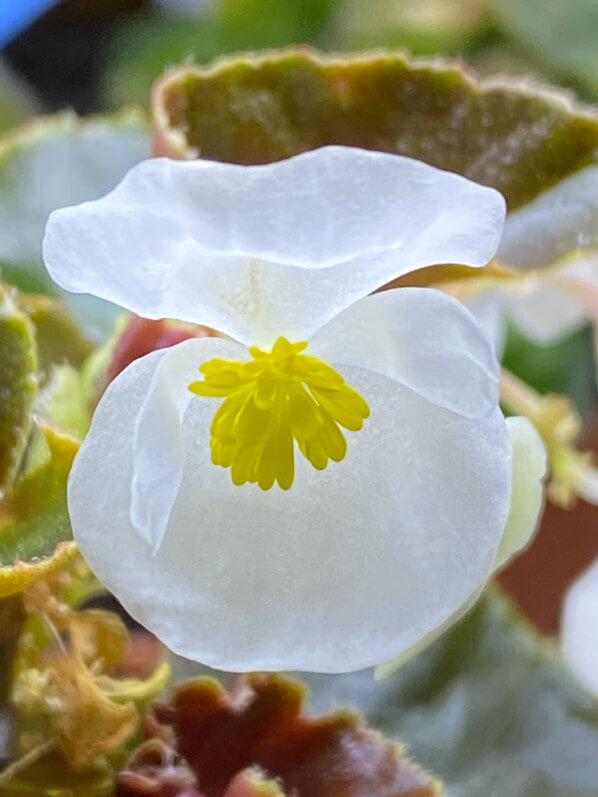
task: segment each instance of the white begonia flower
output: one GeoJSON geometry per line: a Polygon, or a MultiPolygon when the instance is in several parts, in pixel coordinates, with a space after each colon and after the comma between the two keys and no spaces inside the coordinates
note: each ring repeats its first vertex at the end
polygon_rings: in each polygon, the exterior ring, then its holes
{"type": "Polygon", "coordinates": [[[290,669],[335,672],[364,668],[407,650],[444,623],[480,590],[491,572],[510,509],[514,449],[498,404],[498,367],[492,348],[462,304],[432,289],[407,288],[369,296],[370,292],[403,273],[436,263],[485,264],[496,252],[504,216],[504,201],[497,192],[408,158],[341,147],[328,147],[270,165],[247,167],[201,161],[150,160],[134,168],[106,198],[51,214],[43,251],[50,274],[66,289],[96,293],[149,318],[173,317],[210,326],[231,337],[191,340],[136,360],[110,385],[97,410],[70,476],[68,499],[74,535],[94,571],[135,617],[178,653],[220,669],[236,671],[290,669]]]}
{"type": "Polygon", "coordinates": [[[561,641],[563,653],[568,666],[582,684],[598,697],[598,558],[575,582],[569,589],[565,599],[561,624],[561,641]]]}

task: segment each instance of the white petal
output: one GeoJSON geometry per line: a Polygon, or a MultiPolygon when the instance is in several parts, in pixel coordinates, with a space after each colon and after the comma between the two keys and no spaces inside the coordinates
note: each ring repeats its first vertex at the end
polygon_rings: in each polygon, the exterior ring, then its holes
{"type": "MultiPolygon", "coordinates": [[[[0,157],[0,276],[10,282],[31,281],[31,290],[44,291],[54,288],[42,262],[41,251],[45,227],[50,213],[57,208],[100,197],[113,188],[134,164],[149,156],[151,148],[147,123],[139,112],[125,112],[112,117],[89,117],[83,120],[68,112],[43,117],[3,139],[0,157]]],[[[87,330],[102,339],[106,336],[120,311],[91,296],[64,296],[87,330]]]]}
{"type": "Polygon", "coordinates": [[[585,466],[581,466],[574,484],[575,493],[584,500],[589,503],[598,506],[598,468],[586,463],[585,466]]]}
{"type": "Polygon", "coordinates": [[[583,295],[582,286],[587,286],[594,289],[598,288],[598,251],[578,250],[558,264],[550,273],[554,275],[556,284],[563,284],[563,287],[568,284],[570,288],[575,284],[580,288],[580,299],[583,295]]]}
{"type": "Polygon", "coordinates": [[[506,526],[501,539],[494,565],[495,569],[501,569],[517,553],[528,545],[536,530],[544,503],[544,490],[543,481],[546,475],[547,467],[546,451],[540,435],[529,419],[522,417],[510,417],[506,422],[513,453],[513,481],[511,506],[506,526]]]}
{"type": "Polygon", "coordinates": [[[587,313],[582,301],[565,290],[549,283],[539,275],[528,282],[522,292],[515,287],[509,298],[508,305],[508,314],[519,329],[529,338],[541,344],[547,344],[557,340],[571,333],[587,320],[587,313]]]}
{"type": "Polygon", "coordinates": [[[433,403],[468,417],[482,417],[494,411],[498,401],[498,364],[491,345],[468,310],[458,301],[438,291],[428,288],[400,288],[365,297],[333,319],[311,339],[307,352],[328,361],[363,367],[387,376],[409,388],[433,403]]]}
{"type": "MultiPolygon", "coordinates": [[[[514,416],[506,421],[513,453],[513,484],[511,506],[508,518],[494,563],[494,570],[499,570],[518,551],[528,543],[537,527],[543,504],[543,482],[546,472],[546,456],[543,444],[536,430],[528,419],[514,416]]],[[[430,632],[410,649],[376,667],[376,678],[381,679],[386,678],[431,644],[462,618],[475,604],[483,589],[483,584],[479,590],[471,595],[446,621],[430,632]]]]}
{"type": "Polygon", "coordinates": [[[443,622],[476,591],[488,576],[506,520],[511,492],[511,450],[501,412],[483,420],[470,420],[432,404],[383,376],[355,368],[344,369],[345,378],[368,399],[372,413],[361,432],[349,434],[347,458],[319,473],[298,455],[295,482],[287,493],[276,488],[264,493],[253,485],[233,487],[228,470],[210,464],[209,427],[219,401],[197,397],[190,405],[184,419],[186,450],[183,481],[160,549],[155,556],[131,524],[130,510],[135,420],[163,351],[134,362],[109,389],[99,406],[90,431],[75,462],[69,484],[69,507],[76,539],[94,571],[135,617],[178,653],[221,669],[244,671],[290,669],[336,672],[369,666],[408,648],[443,622]]]}
{"type": "Polygon", "coordinates": [[[598,696],[598,558],[589,569],[578,578],[570,588],[565,600],[561,628],[561,638],[563,651],[567,664],[575,675],[586,688],[598,696]]]}
{"type": "Polygon", "coordinates": [[[567,253],[579,247],[596,247],[598,243],[598,166],[592,165],[581,170],[539,195],[536,199],[508,216],[499,252],[500,259],[507,264],[526,268],[548,266],[567,253]]]}
{"type": "Polygon", "coordinates": [[[198,365],[214,357],[244,361],[249,355],[247,349],[230,340],[211,338],[203,338],[184,342],[167,350],[153,373],[152,379],[136,420],[133,445],[134,459],[131,504],[131,519],[133,524],[155,553],[161,544],[182,479],[185,447],[182,425],[184,415],[193,397],[187,386],[199,378],[198,365]]]}
{"type": "Polygon", "coordinates": [[[504,216],[504,199],[495,191],[414,160],[394,155],[335,146],[308,152],[279,163],[249,167],[204,161],[149,160],[134,168],[117,188],[103,199],[52,213],[44,243],[44,259],[53,278],[67,290],[92,292],[149,318],[170,317],[206,324],[247,343],[270,344],[280,333],[295,339],[306,338],[345,307],[395,277],[426,265],[449,262],[481,266],[493,256],[499,242],[504,216]]]}
{"type": "Polygon", "coordinates": [[[375,671],[375,680],[382,680],[389,677],[409,661],[422,652],[457,623],[471,610],[482,594],[485,581],[453,614],[440,625],[432,630],[415,644],[398,655],[376,666],[375,671]]]}
{"type": "Polygon", "coordinates": [[[500,360],[504,349],[506,336],[505,307],[509,304],[503,288],[491,288],[475,294],[471,299],[467,301],[466,305],[482,329],[486,337],[490,341],[497,356],[500,360]]]}

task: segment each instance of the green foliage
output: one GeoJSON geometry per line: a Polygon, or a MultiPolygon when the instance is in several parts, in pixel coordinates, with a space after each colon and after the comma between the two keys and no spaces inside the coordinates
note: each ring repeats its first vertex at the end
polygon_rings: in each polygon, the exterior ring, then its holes
{"type": "Polygon", "coordinates": [[[386,681],[374,682],[371,670],[342,676],[307,675],[307,680],[313,690],[315,707],[318,711],[338,705],[354,705],[365,713],[371,725],[403,741],[419,763],[443,779],[450,797],[595,797],[598,793],[598,707],[595,700],[578,688],[560,661],[556,650],[520,620],[505,599],[496,594],[486,597],[456,628],[386,681]]]}
{"type": "Polygon", "coordinates": [[[359,49],[377,47],[398,47],[405,48],[415,55],[458,55],[469,54],[485,44],[494,31],[494,22],[489,15],[486,0],[402,0],[370,0],[366,3],[344,0],[334,21],[333,41],[346,49],[359,49]]]}
{"type": "Polygon", "coordinates": [[[594,324],[589,322],[566,338],[553,344],[542,345],[531,341],[511,322],[508,327],[503,358],[504,366],[541,393],[557,393],[566,395],[573,399],[578,408],[583,415],[590,415],[595,408],[597,396],[595,362],[594,324]]]}
{"type": "Polygon", "coordinates": [[[24,81],[18,80],[8,67],[0,61],[0,132],[4,132],[22,123],[36,111],[37,105],[28,86],[24,81]]]}
{"type": "Polygon", "coordinates": [[[27,441],[31,424],[31,412],[36,392],[37,357],[33,327],[26,315],[18,311],[7,289],[0,285],[0,495],[10,484],[19,466],[27,441]]]}
{"type": "Polygon", "coordinates": [[[46,426],[44,430],[48,444],[50,455],[43,463],[19,480],[5,495],[0,505],[0,597],[19,592],[40,577],[67,563],[72,553],[72,533],[67,509],[66,486],[69,472],[80,443],[75,439],[46,426]]]}
{"type": "Polygon", "coordinates": [[[307,43],[325,50],[341,51],[383,47],[404,48],[414,55],[465,56],[485,73],[507,73],[522,76],[533,74],[576,89],[587,99],[598,98],[598,56],[595,44],[598,6],[593,0],[386,0],[212,0],[207,11],[181,18],[165,16],[155,12],[138,18],[117,33],[110,50],[104,84],[104,96],[113,108],[131,102],[147,104],[151,84],[167,69],[186,58],[204,64],[222,54],[307,43]]]}
{"type": "MultiPolygon", "coordinates": [[[[214,16],[224,27],[231,37],[228,44],[238,50],[233,39],[235,32],[242,31],[246,42],[253,41],[269,41],[271,47],[278,40],[286,44],[293,43],[313,43],[322,37],[331,14],[338,4],[338,0],[220,0],[214,7],[214,16]]],[[[263,45],[250,45],[252,49],[263,45]]]]}
{"type": "Polygon", "coordinates": [[[542,66],[549,75],[565,78],[577,83],[580,89],[591,98],[598,99],[598,50],[596,39],[598,28],[598,3],[594,0],[510,0],[492,0],[497,16],[523,52],[542,66]]]}
{"type": "Polygon", "coordinates": [[[38,361],[42,382],[47,378],[53,365],[67,364],[80,368],[94,349],[94,344],[84,332],[65,304],[48,296],[22,293],[16,293],[14,299],[19,309],[26,314],[34,326],[38,357],[38,361]]]}
{"type": "Polygon", "coordinates": [[[69,364],[65,363],[61,365],[53,365],[48,382],[38,396],[36,403],[36,410],[41,416],[55,427],[80,439],[84,437],[88,430],[91,420],[91,405],[84,381],[79,371],[69,364]]]}
{"type": "MultiPolygon", "coordinates": [[[[14,131],[0,143],[0,276],[26,292],[45,292],[58,295],[59,291],[46,272],[42,259],[42,240],[48,216],[56,208],[99,197],[114,187],[132,165],[149,155],[149,139],[143,118],[135,112],[126,112],[111,118],[93,118],[82,122],[71,114],[61,114],[36,121],[14,131]]],[[[115,315],[115,307],[92,297],[65,294],[65,299],[89,330],[99,335],[105,335],[112,325],[115,315]]]]}
{"type": "Polygon", "coordinates": [[[112,44],[108,69],[104,78],[104,92],[108,106],[115,108],[131,102],[143,105],[149,104],[152,84],[168,69],[184,60],[191,60],[197,63],[207,63],[220,55],[235,52],[280,47],[289,45],[321,42],[328,21],[339,0],[220,0],[214,4],[212,12],[181,18],[163,18],[158,15],[149,15],[138,18],[121,29],[112,44]]]}

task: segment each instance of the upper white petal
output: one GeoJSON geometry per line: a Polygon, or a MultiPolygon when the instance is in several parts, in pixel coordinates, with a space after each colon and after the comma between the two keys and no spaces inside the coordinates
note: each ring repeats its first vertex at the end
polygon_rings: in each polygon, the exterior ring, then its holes
{"type": "Polygon", "coordinates": [[[155,553],[161,544],[182,479],[185,449],[182,424],[185,413],[193,397],[188,387],[191,382],[199,379],[198,364],[217,357],[236,360],[248,359],[249,354],[246,348],[230,340],[214,338],[204,338],[184,342],[167,350],[154,371],[150,385],[139,411],[135,426],[133,446],[134,458],[131,503],[131,522],[155,553]]]}
{"type": "Polygon", "coordinates": [[[598,166],[592,165],[577,172],[541,194],[534,200],[508,216],[499,252],[500,259],[509,265],[527,268],[548,266],[569,252],[580,247],[590,248],[598,246],[598,166]]]}
{"type": "Polygon", "coordinates": [[[561,628],[562,647],[566,661],[572,671],[585,687],[598,696],[598,558],[571,586],[565,600],[561,628]]]}
{"type": "Polygon", "coordinates": [[[96,411],[92,427],[75,461],[69,484],[69,507],[76,539],[94,571],[134,616],[179,654],[228,670],[289,669],[344,671],[369,666],[408,648],[442,623],[483,584],[492,565],[509,508],[511,487],[511,449],[500,410],[485,419],[468,419],[429,402],[385,376],[354,367],[340,368],[347,380],[368,399],[372,413],[361,432],[349,434],[347,458],[319,473],[298,455],[295,482],[287,493],[276,488],[264,493],[255,486],[233,487],[228,470],[210,464],[209,427],[219,400],[195,397],[184,416],[185,456],[182,481],[161,547],[155,555],[131,523],[130,513],[136,419],[163,352],[156,352],[133,363],[109,388],[96,411]]]}
{"type": "Polygon", "coordinates": [[[316,333],[309,344],[308,352],[328,361],[367,368],[394,379],[435,404],[469,417],[481,417],[494,411],[498,401],[498,384],[499,366],[491,345],[469,311],[458,301],[438,291],[428,288],[400,288],[365,297],[344,311],[316,333]]]}
{"type": "Polygon", "coordinates": [[[118,303],[146,317],[173,317],[209,325],[245,343],[268,344],[281,334],[298,340],[307,337],[348,305],[393,278],[423,266],[446,262],[481,266],[492,257],[498,245],[504,218],[504,200],[498,192],[418,161],[394,155],[336,146],[312,151],[278,163],[250,167],[204,161],[149,160],[135,167],[115,190],[102,199],[52,213],[43,246],[46,264],[55,281],[68,290],[93,293],[118,303]]]}

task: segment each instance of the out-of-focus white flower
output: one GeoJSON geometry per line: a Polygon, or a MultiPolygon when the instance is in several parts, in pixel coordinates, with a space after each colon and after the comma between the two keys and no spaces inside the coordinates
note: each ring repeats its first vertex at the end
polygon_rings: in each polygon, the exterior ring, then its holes
{"type": "Polygon", "coordinates": [[[543,458],[542,444],[525,420],[505,421],[498,407],[498,366],[493,351],[468,311],[455,300],[431,289],[407,288],[369,296],[372,291],[397,276],[434,263],[485,264],[495,252],[505,214],[499,193],[408,158],[331,146],[266,166],[248,167],[208,162],[148,161],[132,170],[118,188],[102,200],[54,212],[48,225],[43,252],[51,274],[65,289],[95,293],[149,318],[172,317],[213,327],[230,338],[194,339],[135,361],[108,388],[72,470],[68,504],[76,539],[95,572],[133,614],[176,652],[219,668],[233,670],[297,669],[336,672],[367,667],[408,649],[442,627],[477,595],[496,564],[530,536],[541,504],[541,468],[524,469],[512,491],[513,477],[526,457],[543,458]]]}
{"type": "Polygon", "coordinates": [[[559,263],[541,270],[513,272],[511,279],[481,279],[476,283],[475,277],[467,284],[455,284],[453,293],[457,295],[465,290],[464,300],[495,346],[498,353],[502,352],[507,319],[511,320],[530,339],[540,344],[552,343],[572,333],[589,319],[598,322],[598,251],[580,251],[572,254],[559,263]]]}
{"type": "MultiPolygon", "coordinates": [[[[581,250],[571,254],[560,262],[541,270],[517,271],[500,267],[489,269],[484,274],[442,285],[445,291],[464,302],[472,312],[490,340],[499,356],[503,350],[508,320],[512,321],[530,339],[539,344],[554,343],[572,333],[589,320],[598,323],[598,251],[581,250]]],[[[582,431],[582,421],[572,403],[564,397],[539,395],[511,375],[504,375],[507,380],[501,387],[501,399],[511,410],[528,416],[539,430],[548,451],[551,475],[548,487],[549,497],[558,505],[570,507],[578,497],[598,505],[598,472],[591,455],[577,450],[576,443],[582,431]]],[[[595,328],[596,349],[598,349],[598,335],[595,328]]]]}
{"type": "Polygon", "coordinates": [[[588,690],[598,696],[598,558],[594,563],[577,579],[569,589],[564,604],[561,626],[561,641],[565,659],[572,672],[588,690]]]}
{"type": "Polygon", "coordinates": [[[500,381],[501,401],[510,412],[523,415],[531,421],[543,440],[547,453],[550,475],[547,487],[547,493],[552,502],[564,508],[572,508],[578,496],[590,503],[598,504],[598,470],[593,463],[593,455],[589,452],[578,451],[576,445],[583,428],[583,421],[574,404],[568,397],[556,394],[540,394],[513,374],[503,369],[500,381]]]}

